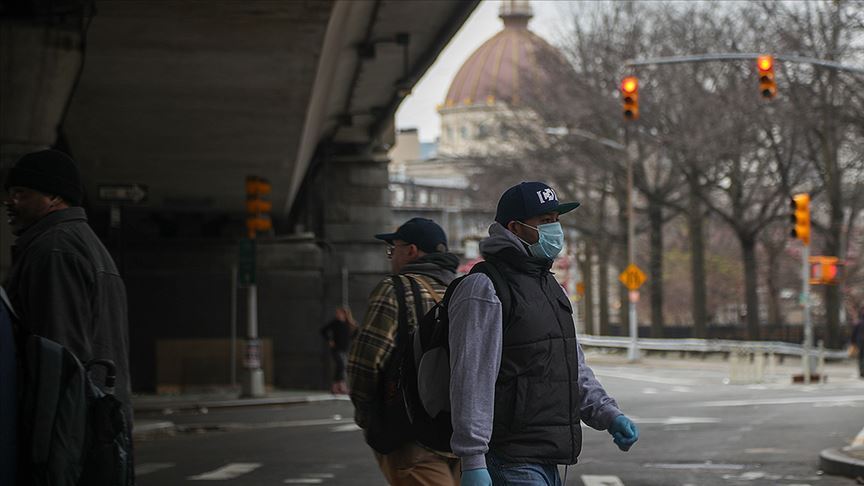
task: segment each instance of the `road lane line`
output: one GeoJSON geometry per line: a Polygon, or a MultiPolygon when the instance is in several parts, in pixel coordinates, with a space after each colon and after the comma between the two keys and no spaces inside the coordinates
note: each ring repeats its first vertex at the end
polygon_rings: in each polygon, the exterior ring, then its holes
{"type": "Polygon", "coordinates": [[[282,482],[285,484],[322,484],[324,479],[312,478],[294,478],[292,479],[286,479],[282,482]]]}
{"type": "Polygon", "coordinates": [[[623,372],[610,370],[594,369],[594,373],[598,376],[630,380],[645,383],[651,383],[673,385],[688,385],[692,386],[700,384],[699,381],[691,379],[686,379],[666,378],[648,374],[642,374],[623,372]]]}
{"type": "Polygon", "coordinates": [[[585,486],[624,486],[624,484],[617,476],[599,475],[582,475],[581,478],[585,486]]]}
{"type": "Polygon", "coordinates": [[[189,480],[229,480],[246,474],[262,466],[262,463],[230,463],[225,466],[209,472],[193,476],[186,478],[189,480]]]}
{"type": "Polygon", "coordinates": [[[177,464],[173,463],[143,463],[135,466],[135,475],[140,476],[152,473],[173,467],[177,464]]]}
{"type": "Polygon", "coordinates": [[[710,407],[730,407],[741,406],[764,405],[784,405],[807,404],[845,402],[864,401],[864,396],[860,395],[855,395],[851,396],[832,396],[827,397],[817,396],[768,399],[735,400],[715,401],[711,401],[696,403],[697,406],[710,407]]]}

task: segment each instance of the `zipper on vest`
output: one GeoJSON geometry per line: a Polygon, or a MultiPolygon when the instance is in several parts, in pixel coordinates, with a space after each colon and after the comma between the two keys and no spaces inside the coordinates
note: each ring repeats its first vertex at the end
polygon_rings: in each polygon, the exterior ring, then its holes
{"type": "MultiPolygon", "coordinates": [[[[567,338],[566,333],[558,315],[557,308],[558,303],[551,300],[549,295],[548,282],[548,278],[544,275],[541,279],[541,288],[546,299],[553,311],[561,333],[562,346],[564,347],[564,354],[568,376],[568,388],[569,406],[568,410],[571,447],[570,458],[570,462],[576,462],[576,447],[574,438],[573,413],[573,381],[572,370],[567,349],[567,338]]],[[[554,280],[554,275],[553,277],[550,272],[549,277],[554,280]]]]}

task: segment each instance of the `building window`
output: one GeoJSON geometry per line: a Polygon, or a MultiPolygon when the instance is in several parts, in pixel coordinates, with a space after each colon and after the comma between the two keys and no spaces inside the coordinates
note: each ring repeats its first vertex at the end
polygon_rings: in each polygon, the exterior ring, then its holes
{"type": "Polygon", "coordinates": [[[460,134],[462,139],[464,140],[468,140],[469,138],[469,129],[467,125],[463,125],[460,130],[460,134]]]}

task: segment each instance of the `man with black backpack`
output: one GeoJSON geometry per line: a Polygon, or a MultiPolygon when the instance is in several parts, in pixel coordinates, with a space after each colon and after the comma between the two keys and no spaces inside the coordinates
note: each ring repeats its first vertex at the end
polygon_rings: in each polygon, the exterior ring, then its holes
{"type": "Polygon", "coordinates": [[[559,203],[555,190],[541,182],[524,182],[507,190],[499,200],[495,220],[480,248],[487,265],[494,266],[505,282],[500,289],[487,272],[473,272],[459,283],[448,297],[450,365],[450,395],[453,430],[451,444],[453,452],[461,458],[462,486],[478,486],[514,484],[558,486],[562,483],[556,466],[575,464],[581,449],[581,421],[598,430],[608,430],[619,448],[626,452],[638,439],[638,428],[619,409],[614,399],[608,396],[587,365],[577,340],[570,301],[550,271],[553,261],[563,247],[563,231],[557,217],[578,207],[579,203],[559,203]]]}
{"type": "Polygon", "coordinates": [[[431,450],[416,443],[399,388],[399,367],[407,347],[408,336],[420,318],[443,296],[447,286],[454,278],[459,261],[456,256],[447,252],[446,233],[434,221],[423,218],[414,218],[401,225],[396,232],[374,235],[386,243],[392,274],[380,282],[371,294],[367,312],[350,351],[348,369],[351,399],[355,407],[355,421],[363,430],[367,442],[373,449],[382,472],[391,485],[455,485],[459,482],[459,460],[452,454],[431,450]]]}
{"type": "Polygon", "coordinates": [[[130,386],[128,360],[129,345],[125,286],[110,254],[88,224],[86,214],[81,206],[83,191],[77,163],[65,153],[55,150],[44,150],[24,155],[10,170],[4,184],[8,196],[4,201],[9,223],[17,238],[12,247],[12,266],[6,287],[11,306],[17,314],[16,335],[20,368],[19,393],[19,483],[30,485],[104,484],[125,485],[134,483],[132,467],[130,386]]]}

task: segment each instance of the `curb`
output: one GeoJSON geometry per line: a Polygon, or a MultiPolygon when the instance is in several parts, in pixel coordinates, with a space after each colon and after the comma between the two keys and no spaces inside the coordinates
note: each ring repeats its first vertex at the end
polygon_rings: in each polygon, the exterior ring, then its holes
{"type": "MultiPolygon", "coordinates": [[[[827,474],[843,476],[849,477],[854,479],[864,477],[864,460],[853,458],[848,453],[853,450],[852,446],[838,448],[831,448],[823,450],[820,454],[820,468],[827,474]]],[[[860,448],[855,449],[860,451],[860,448]]]]}
{"type": "Polygon", "coordinates": [[[146,439],[158,436],[170,435],[177,431],[174,423],[169,421],[144,421],[134,424],[132,435],[134,440],[146,439]]]}
{"type": "Polygon", "coordinates": [[[316,395],[285,397],[274,397],[238,399],[183,401],[182,399],[177,401],[166,401],[150,403],[136,403],[133,399],[133,408],[136,413],[194,410],[220,409],[297,404],[351,400],[345,395],[326,395],[316,395]]]}

